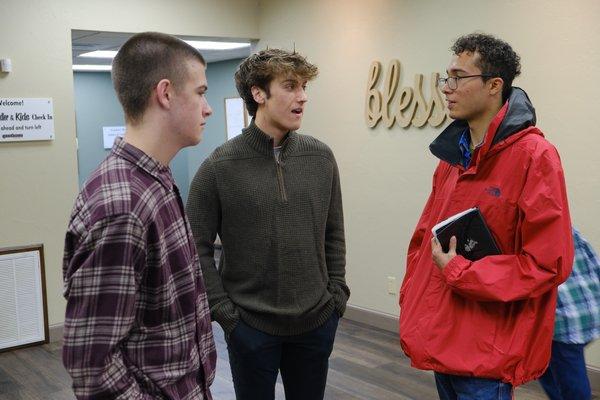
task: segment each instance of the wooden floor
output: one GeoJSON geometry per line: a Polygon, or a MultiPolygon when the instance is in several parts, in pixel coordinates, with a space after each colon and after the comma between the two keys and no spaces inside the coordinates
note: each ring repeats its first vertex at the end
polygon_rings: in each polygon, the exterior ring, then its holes
{"type": "MultiPolygon", "coordinates": [[[[417,400],[438,399],[432,374],[411,368],[407,359],[402,353],[396,335],[391,333],[342,319],[338,330],[334,350],[331,356],[326,399],[331,400],[402,400],[413,399],[417,400]]],[[[59,342],[47,345],[28,348],[4,353],[0,353],[0,400],[35,400],[42,399],[61,400],[74,398],[70,388],[70,379],[60,362],[61,350],[59,342]]],[[[217,376],[211,389],[215,400],[235,400],[231,379],[226,348],[221,330],[215,324],[215,332],[218,354],[217,376]]],[[[516,392],[516,399],[522,400],[546,399],[536,382],[520,387],[516,392]]],[[[279,382],[276,389],[277,399],[284,399],[282,386],[279,382]]]]}

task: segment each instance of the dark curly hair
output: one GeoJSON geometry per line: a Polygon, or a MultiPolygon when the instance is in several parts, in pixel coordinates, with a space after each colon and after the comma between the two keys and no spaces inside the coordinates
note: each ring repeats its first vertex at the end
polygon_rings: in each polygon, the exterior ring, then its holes
{"type": "Polygon", "coordinates": [[[303,80],[309,81],[315,78],[318,74],[318,68],[314,65],[308,62],[305,57],[295,52],[279,49],[266,49],[250,56],[243,61],[238,68],[235,74],[235,81],[238,92],[244,101],[249,114],[254,117],[258,108],[258,105],[252,96],[251,89],[254,85],[265,91],[268,97],[270,96],[269,87],[270,82],[278,76],[291,74],[303,80]]]}
{"type": "MultiPolygon", "coordinates": [[[[458,38],[450,49],[457,55],[466,52],[476,52],[480,55],[476,62],[477,67],[481,69],[482,73],[494,77],[500,77],[504,82],[502,96],[504,102],[509,96],[514,78],[520,74],[520,57],[512,48],[508,43],[491,35],[480,33],[472,33],[458,38]]],[[[485,81],[490,78],[484,78],[485,81]]]]}

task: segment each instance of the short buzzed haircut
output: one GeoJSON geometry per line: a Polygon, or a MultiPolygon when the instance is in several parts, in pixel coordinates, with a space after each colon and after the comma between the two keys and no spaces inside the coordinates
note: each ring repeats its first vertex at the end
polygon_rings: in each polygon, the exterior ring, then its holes
{"type": "MultiPolygon", "coordinates": [[[[456,40],[451,49],[456,55],[466,52],[472,53],[477,52],[480,56],[476,63],[477,67],[481,70],[483,74],[502,78],[504,83],[502,96],[504,101],[508,100],[514,78],[520,74],[520,57],[507,42],[488,34],[482,33],[474,33],[462,36],[456,40]]],[[[490,78],[481,77],[485,81],[490,78]]]]}
{"type": "Polygon", "coordinates": [[[318,68],[314,65],[308,62],[305,57],[295,52],[279,49],[267,49],[252,55],[245,59],[241,64],[235,74],[235,81],[238,92],[244,101],[249,114],[254,117],[258,108],[258,105],[252,96],[251,87],[257,86],[266,92],[268,98],[270,95],[269,86],[272,80],[279,76],[295,76],[303,80],[309,81],[315,78],[318,74],[318,68]]]}
{"type": "Polygon", "coordinates": [[[198,50],[182,40],[170,35],[156,32],[144,32],[132,36],[119,50],[112,63],[112,75],[113,85],[124,111],[126,120],[134,124],[140,121],[147,108],[152,91],[161,79],[169,79],[177,89],[184,82],[187,76],[187,60],[196,60],[206,66],[205,60],[198,50]]]}

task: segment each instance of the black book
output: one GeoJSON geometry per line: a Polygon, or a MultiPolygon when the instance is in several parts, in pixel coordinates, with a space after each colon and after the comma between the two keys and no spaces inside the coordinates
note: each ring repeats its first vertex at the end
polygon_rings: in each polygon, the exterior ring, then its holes
{"type": "Polygon", "coordinates": [[[466,210],[452,216],[437,224],[432,228],[432,232],[442,246],[443,252],[448,252],[450,237],[455,236],[457,240],[456,252],[471,261],[475,261],[489,255],[497,255],[501,253],[479,209],[475,207],[466,210]]]}

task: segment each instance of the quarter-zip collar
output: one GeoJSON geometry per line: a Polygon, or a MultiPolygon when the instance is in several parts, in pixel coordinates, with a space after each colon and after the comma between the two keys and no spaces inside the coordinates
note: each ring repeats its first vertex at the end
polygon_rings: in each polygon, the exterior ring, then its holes
{"type": "MultiPolygon", "coordinates": [[[[252,119],[250,125],[242,130],[242,134],[244,138],[251,147],[258,152],[268,157],[273,157],[273,138],[263,132],[260,128],[256,126],[254,119],[252,119]]],[[[297,141],[298,134],[294,131],[289,131],[284,137],[281,142],[281,159],[284,159],[286,155],[290,153],[297,141]]]]}

